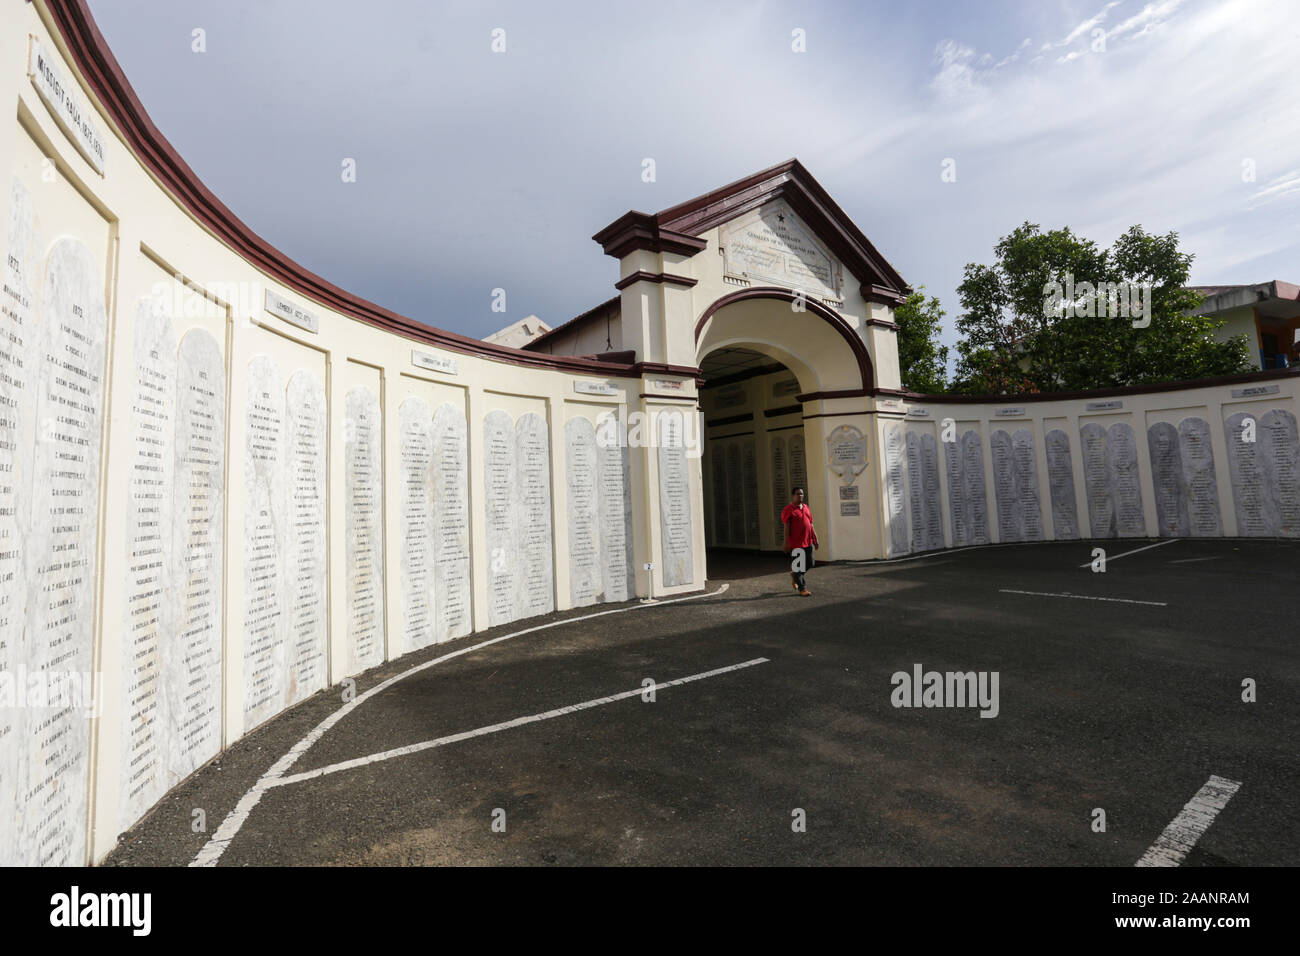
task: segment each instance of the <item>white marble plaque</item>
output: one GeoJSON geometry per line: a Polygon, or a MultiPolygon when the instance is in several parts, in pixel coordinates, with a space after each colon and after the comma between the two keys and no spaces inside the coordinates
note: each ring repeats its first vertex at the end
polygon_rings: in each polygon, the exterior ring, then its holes
{"type": "Polygon", "coordinates": [[[436,617],[435,642],[443,642],[469,634],[472,629],[472,578],[470,554],[470,535],[467,429],[464,408],[444,401],[433,413],[433,529],[435,547],[435,601],[436,617]]]}
{"type": "Polygon", "coordinates": [[[1221,536],[1222,532],[1220,505],[1209,424],[1202,418],[1190,417],[1180,422],[1178,431],[1183,473],[1183,486],[1187,499],[1190,532],[1192,536],[1201,537],[1221,536]]]}
{"type": "Polygon", "coordinates": [[[801,487],[805,493],[805,502],[811,506],[813,499],[812,490],[808,485],[808,477],[806,461],[805,436],[800,432],[796,432],[789,438],[789,462],[790,490],[801,487]]]}
{"type": "Polygon", "coordinates": [[[573,418],[565,424],[570,602],[575,608],[595,604],[601,591],[602,566],[599,530],[600,501],[595,427],[587,418],[573,418]]]}
{"type": "Polygon", "coordinates": [[[1141,497],[1134,433],[1128,422],[1115,422],[1108,430],[1096,423],[1088,423],[1080,428],[1085,480],[1089,506],[1091,536],[1096,538],[1139,537],[1146,534],[1141,497]]]}
{"type": "Polygon", "coordinates": [[[308,370],[298,370],[288,380],[285,395],[287,419],[286,424],[287,493],[290,497],[283,510],[288,522],[285,575],[287,594],[286,641],[287,666],[283,707],[293,704],[327,685],[326,585],[326,449],[327,417],[325,389],[318,376],[308,370]]]}
{"type": "Polygon", "coordinates": [[[176,383],[173,552],[175,567],[172,604],[175,609],[175,634],[164,647],[164,671],[169,677],[165,691],[169,731],[168,790],[218,753],[221,745],[221,702],[223,665],[225,472],[226,384],[225,363],[217,339],[202,329],[191,329],[182,337],[178,351],[176,383]]]}
{"type": "Polygon", "coordinates": [[[630,480],[630,449],[624,442],[611,441],[598,444],[597,454],[599,505],[599,541],[602,561],[603,591],[600,600],[611,602],[630,600],[634,595],[634,578],[631,487],[630,480]]]}
{"type": "Polygon", "coordinates": [[[16,860],[40,866],[83,864],[86,851],[86,818],[89,768],[91,699],[74,691],[92,684],[99,476],[106,324],[102,272],[89,248],[77,238],[55,240],[46,258],[33,363],[37,433],[33,460],[30,523],[23,546],[27,556],[27,617],[19,674],[38,675],[51,692],[44,708],[28,704],[19,720],[20,762],[16,860]]]}
{"type": "Polygon", "coordinates": [[[1295,415],[1283,409],[1273,409],[1257,416],[1249,412],[1236,413],[1225,421],[1225,433],[1229,454],[1229,466],[1239,537],[1300,537],[1300,444],[1297,440],[1297,425],[1295,415]],[[1248,420],[1254,422],[1254,441],[1249,440],[1248,420]]]}
{"type": "Polygon", "coordinates": [[[1118,422],[1111,425],[1107,432],[1108,466],[1111,477],[1114,497],[1116,526],[1120,537],[1140,537],[1146,534],[1144,511],[1142,504],[1135,435],[1132,426],[1125,422],[1118,422]]]}
{"type": "Polygon", "coordinates": [[[378,395],[367,386],[350,389],[345,398],[344,444],[346,537],[348,558],[346,619],[350,662],[349,673],[357,673],[384,661],[384,592],[382,513],[383,498],[382,443],[382,422],[378,395]]]}
{"type": "Polygon", "coordinates": [[[247,373],[244,487],[244,560],[243,671],[245,728],[252,729],[280,710],[285,699],[288,665],[283,568],[290,528],[287,514],[285,407],[285,385],[279,365],[268,356],[259,355],[250,360],[247,373]]]}
{"type": "Polygon", "coordinates": [[[909,504],[911,523],[911,550],[915,552],[927,550],[928,529],[927,524],[929,514],[925,508],[923,468],[921,450],[921,435],[909,429],[906,433],[906,446],[909,504]]]}
{"type": "Polygon", "coordinates": [[[489,554],[489,578],[488,582],[489,624],[493,626],[508,623],[520,617],[517,596],[521,562],[515,530],[514,502],[519,492],[520,477],[516,462],[517,455],[513,420],[506,411],[496,410],[485,415],[483,426],[486,535],[489,554]]]}
{"type": "Polygon", "coordinates": [[[1079,531],[1071,452],[1068,435],[1061,429],[1053,429],[1047,433],[1045,443],[1054,536],[1056,540],[1073,540],[1079,538],[1079,531]]]}
{"type": "MultiPolygon", "coordinates": [[[[0,349],[0,679],[16,682],[29,669],[28,644],[22,639],[26,621],[27,556],[23,545],[31,512],[31,479],[35,386],[30,377],[35,366],[36,306],[41,266],[41,242],[30,194],[18,178],[12,179],[7,253],[3,267],[3,297],[0,301],[0,321],[5,347],[0,349]]],[[[41,862],[23,831],[23,801],[19,797],[32,770],[25,744],[30,731],[27,710],[13,706],[0,707],[0,866],[16,866],[41,862]]],[[[32,817],[32,826],[38,825],[39,817],[32,817]]]]}
{"type": "Polygon", "coordinates": [[[938,465],[937,443],[934,436],[928,432],[921,435],[921,457],[922,463],[924,507],[926,514],[926,549],[931,550],[942,549],[945,545],[942,524],[941,489],[938,465]]]}
{"type": "Polygon", "coordinates": [[[554,610],[554,586],[549,435],[546,419],[535,413],[526,413],[515,424],[520,485],[519,506],[516,511],[516,532],[521,561],[520,588],[518,600],[521,618],[549,613],[554,610]]]}
{"type": "Polygon", "coordinates": [[[404,648],[408,651],[426,647],[434,642],[434,560],[435,544],[433,530],[433,458],[432,414],[428,403],[421,398],[414,396],[404,399],[399,407],[399,463],[401,530],[400,572],[402,600],[402,639],[404,648]]]}
{"type": "Polygon", "coordinates": [[[420,368],[444,374],[459,375],[459,365],[456,359],[420,350],[411,350],[411,363],[420,368]]]}
{"type": "Polygon", "coordinates": [[[936,443],[933,435],[909,430],[906,434],[912,537],[912,551],[925,551],[944,548],[936,443]]]}
{"type": "Polygon", "coordinates": [[[685,426],[681,414],[660,412],[657,423],[659,496],[662,557],[662,579],[665,586],[672,587],[694,582],[692,517],[689,464],[685,444],[685,426]]]}
{"type": "Polygon", "coordinates": [[[852,483],[867,466],[867,441],[861,430],[853,426],[841,425],[834,429],[827,440],[828,467],[845,483],[852,483]]]}
{"type": "Polygon", "coordinates": [[[774,282],[780,285],[802,290],[818,298],[841,299],[842,268],[783,200],[771,202],[723,226],[719,238],[725,273],[758,282],[774,282]]]}
{"type": "Polygon", "coordinates": [[[959,438],[944,444],[948,476],[952,543],[953,547],[988,544],[989,537],[982,448],[979,433],[973,429],[968,429],[959,438]]]}
{"type": "Polygon", "coordinates": [[[266,311],[294,326],[314,334],[319,333],[319,319],[316,314],[267,288],[264,297],[264,306],[266,311]]]}
{"type": "Polygon", "coordinates": [[[1188,536],[1190,527],[1178,433],[1174,425],[1167,422],[1157,422],[1148,427],[1148,446],[1152,471],[1158,535],[1164,537],[1188,536]]]}
{"type": "Polygon", "coordinates": [[[785,438],[775,436],[771,441],[771,457],[773,488],[773,499],[776,511],[774,539],[778,547],[784,547],[785,533],[784,524],[780,517],[785,507],[790,502],[790,489],[788,473],[788,455],[785,438]]]}
{"type": "Polygon", "coordinates": [[[755,441],[752,436],[742,439],[741,450],[745,519],[745,545],[757,547],[760,545],[760,521],[758,499],[758,483],[755,441]]]}
{"type": "Polygon", "coordinates": [[[1042,541],[1042,530],[1037,483],[1037,470],[1032,436],[1028,429],[1018,429],[1013,436],[999,428],[991,433],[990,440],[995,496],[997,506],[1000,542],[1042,541]]]}
{"type": "Polygon", "coordinates": [[[904,465],[904,437],[902,429],[896,424],[885,425],[885,475],[889,557],[909,553],[907,502],[906,501],[904,465]]]}
{"type": "Polygon", "coordinates": [[[121,567],[125,601],[122,625],[122,771],[119,775],[119,823],[124,830],[167,791],[171,726],[166,689],[181,682],[183,675],[171,672],[165,657],[176,627],[173,582],[173,508],[175,460],[176,342],[171,319],[156,305],[148,300],[138,303],[135,313],[129,435],[131,462],[126,513],[126,550],[121,567]]]}
{"type": "Polygon", "coordinates": [[[729,529],[728,541],[733,545],[743,545],[745,540],[744,500],[743,477],[741,462],[741,450],[739,441],[734,438],[727,443],[725,474],[727,482],[728,523],[729,529]]]}
{"type": "Polygon", "coordinates": [[[65,76],[34,35],[30,41],[28,72],[37,91],[50,110],[59,125],[86,159],[101,176],[105,173],[105,152],[104,141],[93,118],[95,112],[85,101],[74,83],[65,76]]]}

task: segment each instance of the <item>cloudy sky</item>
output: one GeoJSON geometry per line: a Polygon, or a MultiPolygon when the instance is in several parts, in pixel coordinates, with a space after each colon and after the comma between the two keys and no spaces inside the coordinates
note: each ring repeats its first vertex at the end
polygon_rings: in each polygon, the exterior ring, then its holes
{"type": "Polygon", "coordinates": [[[1176,229],[1196,257],[1192,281],[1202,284],[1300,280],[1300,27],[1294,0],[1134,0],[839,3],[595,3],[249,0],[89,0],[94,16],[154,121],[211,189],[265,239],[340,286],[429,324],[479,337],[532,312],[554,325],[612,296],[617,266],[588,237],[628,209],[656,211],[790,157],[800,158],[908,281],[940,297],[952,323],[964,263],[990,260],[994,242],[1024,220],[1072,228],[1105,245],[1134,222],[1158,233],[1176,229]],[[490,311],[496,287],[507,290],[505,315],[490,311]],[[355,159],[356,183],[341,182],[342,162],[355,159]],[[655,160],[656,182],[642,182],[643,159],[655,160]],[[207,52],[192,52],[194,29],[203,29],[207,52]],[[490,49],[496,28],[505,30],[505,53],[490,49]],[[947,159],[955,161],[956,182],[941,180],[947,159]],[[803,30],[806,51],[792,50],[794,30],[803,30]]]}

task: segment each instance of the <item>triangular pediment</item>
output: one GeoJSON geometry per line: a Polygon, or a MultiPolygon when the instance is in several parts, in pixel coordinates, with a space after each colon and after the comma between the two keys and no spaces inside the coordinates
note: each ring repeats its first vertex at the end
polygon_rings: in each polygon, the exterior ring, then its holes
{"type": "MultiPolygon", "coordinates": [[[[777,205],[793,213],[799,225],[799,237],[791,233],[782,241],[795,250],[784,275],[803,274],[824,276],[817,281],[834,283],[834,266],[839,264],[841,275],[837,291],[827,298],[842,299],[849,275],[856,279],[864,299],[897,304],[910,292],[905,281],[797,160],[790,160],[653,215],[631,210],[593,236],[607,254],[619,259],[636,249],[693,256],[708,245],[702,237],[709,230],[742,221],[759,230],[773,226],[765,207],[777,205]],[[742,220],[752,213],[757,218],[742,220]]],[[[796,289],[800,283],[781,281],[796,289]]]]}
{"type": "Polygon", "coordinates": [[[843,301],[844,266],[785,200],[777,198],[722,224],[718,229],[718,243],[725,275],[758,284],[773,284],[804,292],[824,300],[843,301]]]}

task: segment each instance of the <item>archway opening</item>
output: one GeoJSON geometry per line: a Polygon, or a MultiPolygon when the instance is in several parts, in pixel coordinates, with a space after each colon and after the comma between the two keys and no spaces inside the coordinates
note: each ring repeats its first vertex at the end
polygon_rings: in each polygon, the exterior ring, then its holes
{"type": "Polygon", "coordinates": [[[706,540],[711,578],[737,578],[772,573],[776,566],[771,554],[782,550],[785,534],[779,517],[795,486],[803,487],[815,509],[817,500],[809,488],[802,406],[796,397],[803,391],[799,379],[789,367],[772,356],[748,347],[729,345],[711,351],[701,359],[701,405],[704,421],[702,465],[706,540]]]}

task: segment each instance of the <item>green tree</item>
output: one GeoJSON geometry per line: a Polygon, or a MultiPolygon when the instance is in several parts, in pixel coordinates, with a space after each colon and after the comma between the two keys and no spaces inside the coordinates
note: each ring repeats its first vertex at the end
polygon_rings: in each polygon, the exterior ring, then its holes
{"type": "Polygon", "coordinates": [[[1189,313],[1202,299],[1186,287],[1193,255],[1179,251],[1177,232],[1153,236],[1135,224],[1107,250],[1065,228],[1044,232],[1028,221],[998,242],[993,266],[968,263],[958,291],[963,311],[956,323],[960,334],[956,390],[971,393],[999,393],[1071,391],[1192,379],[1252,370],[1244,335],[1222,342],[1214,336],[1224,321],[1189,313]],[[1075,294],[1075,311],[1053,307],[1048,298],[1055,282],[1057,289],[1085,290],[1101,283],[1150,284],[1149,316],[1114,316],[1115,301],[1075,294]]]}
{"type": "Polygon", "coordinates": [[[939,343],[942,319],[945,314],[937,297],[925,298],[923,285],[894,310],[894,320],[898,327],[897,342],[900,370],[903,387],[925,394],[944,392],[947,387],[947,364],[949,349],[939,343]]]}

